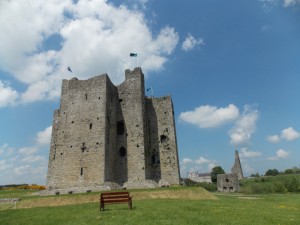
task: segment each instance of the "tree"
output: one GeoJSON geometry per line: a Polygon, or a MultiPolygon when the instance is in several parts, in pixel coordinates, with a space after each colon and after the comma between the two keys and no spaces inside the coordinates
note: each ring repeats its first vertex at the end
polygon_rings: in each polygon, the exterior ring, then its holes
{"type": "Polygon", "coordinates": [[[284,174],[293,174],[294,172],[294,170],[292,169],[286,169],[284,172],[284,174]]]}
{"type": "Polygon", "coordinates": [[[300,168],[296,167],[291,168],[293,169],[294,173],[296,173],[296,174],[300,173],[300,168]]]}
{"type": "Polygon", "coordinates": [[[221,166],[217,166],[213,168],[211,172],[211,181],[214,183],[218,182],[217,181],[217,175],[220,174],[225,174],[225,172],[221,166]]]}
{"type": "Polygon", "coordinates": [[[297,192],[299,189],[299,182],[294,176],[291,181],[287,183],[287,190],[290,192],[297,192]]]}
{"type": "Polygon", "coordinates": [[[265,176],[275,176],[279,174],[279,171],[276,169],[271,169],[267,170],[267,172],[265,174],[265,176]]]}
{"type": "Polygon", "coordinates": [[[255,174],[251,174],[250,177],[260,177],[260,174],[259,176],[258,172],[255,174]]]}

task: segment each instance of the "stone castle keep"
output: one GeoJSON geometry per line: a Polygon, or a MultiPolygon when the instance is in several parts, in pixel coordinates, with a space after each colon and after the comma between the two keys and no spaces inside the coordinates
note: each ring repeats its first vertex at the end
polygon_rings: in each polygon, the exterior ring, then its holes
{"type": "Polygon", "coordinates": [[[64,193],[121,188],[146,188],[179,184],[179,165],[173,107],[171,97],[151,98],[145,96],[144,76],[140,68],[136,68],[132,71],[125,70],[125,81],[116,87],[105,74],[85,80],[79,80],[75,78],[68,80],[63,80],[61,97],[60,108],[54,112],[51,143],[48,168],[47,183],[48,191],[64,193]]]}

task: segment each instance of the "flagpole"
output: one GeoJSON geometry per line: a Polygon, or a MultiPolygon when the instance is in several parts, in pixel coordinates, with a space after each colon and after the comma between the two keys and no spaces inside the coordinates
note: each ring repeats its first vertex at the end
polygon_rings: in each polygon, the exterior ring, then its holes
{"type": "Polygon", "coordinates": [[[153,87],[151,85],[151,93],[152,99],[154,97],[153,92],[153,87]]]}

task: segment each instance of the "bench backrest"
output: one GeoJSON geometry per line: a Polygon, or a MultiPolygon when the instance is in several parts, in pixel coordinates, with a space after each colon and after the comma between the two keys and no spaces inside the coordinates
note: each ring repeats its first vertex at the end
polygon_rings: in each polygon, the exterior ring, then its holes
{"type": "Polygon", "coordinates": [[[128,201],[129,197],[130,199],[129,192],[103,192],[105,193],[101,193],[101,200],[106,202],[107,201],[113,200],[118,201],[118,200],[123,201],[121,200],[127,199],[128,201]]]}

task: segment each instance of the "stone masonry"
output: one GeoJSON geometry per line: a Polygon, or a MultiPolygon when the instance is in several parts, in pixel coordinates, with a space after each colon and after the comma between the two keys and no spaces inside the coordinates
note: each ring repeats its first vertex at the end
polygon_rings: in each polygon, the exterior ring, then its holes
{"type": "Polygon", "coordinates": [[[125,81],[116,87],[111,81],[106,73],[86,80],[79,80],[75,77],[68,81],[63,79],[60,108],[54,112],[52,130],[52,135],[47,178],[47,192],[66,193],[122,188],[146,188],[179,184],[179,167],[173,104],[170,96],[158,98],[145,97],[144,76],[140,68],[136,68],[132,71],[125,70],[125,81]]]}

